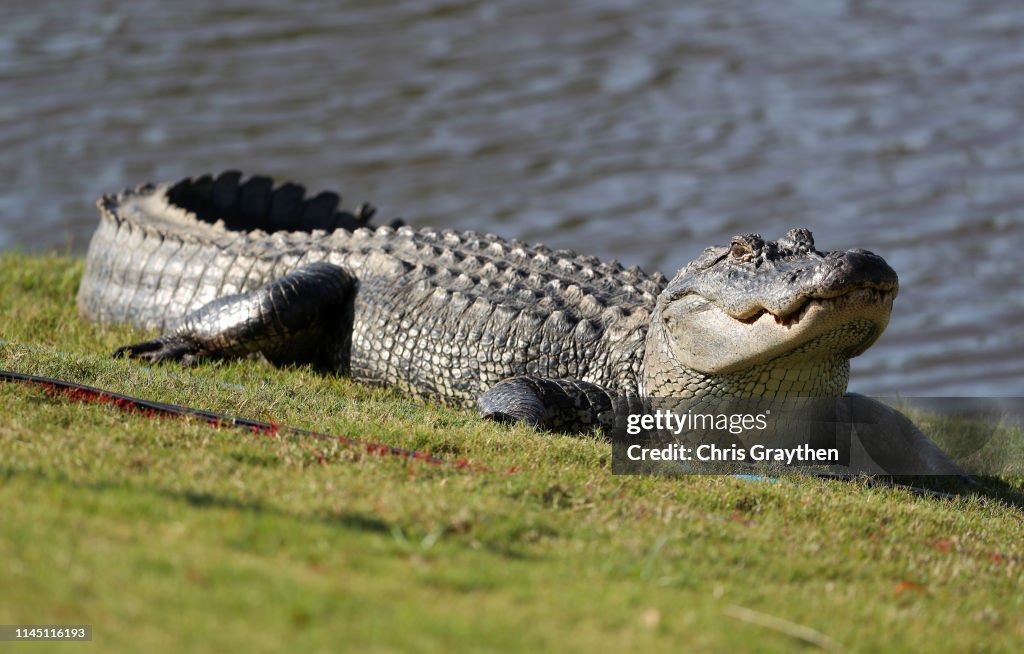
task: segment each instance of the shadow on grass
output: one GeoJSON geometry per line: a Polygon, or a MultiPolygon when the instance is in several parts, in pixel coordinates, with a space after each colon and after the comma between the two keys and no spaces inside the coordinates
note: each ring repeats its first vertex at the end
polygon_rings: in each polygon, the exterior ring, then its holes
{"type": "Polygon", "coordinates": [[[322,513],[304,514],[285,511],[258,501],[248,501],[212,493],[151,487],[141,488],[128,484],[108,481],[81,482],[72,480],[61,474],[51,474],[37,470],[23,470],[6,467],[0,469],[0,479],[8,480],[21,477],[80,490],[100,492],[122,491],[159,496],[174,501],[181,502],[200,509],[228,509],[244,512],[307,522],[314,522],[329,526],[338,526],[364,532],[386,534],[391,534],[396,525],[375,517],[355,512],[336,514],[326,514],[322,513]]]}
{"type": "Polygon", "coordinates": [[[958,497],[976,497],[983,500],[1000,502],[1019,511],[1024,511],[1024,490],[1001,478],[992,476],[973,476],[974,486],[956,477],[940,476],[895,476],[893,477],[876,477],[868,478],[868,485],[897,487],[906,489],[917,494],[946,500],[958,497]]]}
{"type": "MultiPolygon", "coordinates": [[[[27,470],[0,466],[0,482],[18,478],[25,478],[78,490],[97,492],[125,492],[156,496],[185,504],[200,510],[218,510],[225,509],[307,523],[393,537],[404,532],[403,527],[396,522],[389,522],[374,516],[358,512],[329,513],[321,512],[302,513],[283,510],[260,501],[248,501],[213,493],[152,487],[142,487],[111,481],[82,482],[73,480],[62,474],[48,473],[42,470],[27,470]]],[[[516,545],[522,534],[512,531],[505,531],[498,537],[482,537],[477,541],[486,551],[506,559],[525,560],[533,557],[516,545]]],[[[400,545],[420,542],[415,539],[410,540],[404,537],[395,540],[400,545]]],[[[444,533],[453,533],[451,529],[444,533]]]]}

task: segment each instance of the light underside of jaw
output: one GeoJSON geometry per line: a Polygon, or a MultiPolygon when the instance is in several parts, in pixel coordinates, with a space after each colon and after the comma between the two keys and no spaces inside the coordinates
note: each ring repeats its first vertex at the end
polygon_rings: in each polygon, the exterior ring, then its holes
{"type": "Polygon", "coordinates": [[[750,334],[763,342],[775,341],[772,354],[779,356],[800,348],[826,334],[845,334],[846,338],[833,342],[846,357],[858,356],[872,344],[887,326],[895,293],[891,291],[867,287],[828,297],[809,297],[793,311],[781,316],[764,309],[760,310],[756,316],[735,323],[741,330],[750,330],[750,334]],[[855,324],[862,325],[861,329],[849,329],[855,324]],[[873,325],[873,329],[864,331],[868,324],[873,325]]]}
{"type": "MultiPolygon", "coordinates": [[[[820,344],[833,355],[848,358],[859,355],[873,343],[888,324],[894,292],[862,287],[847,293],[828,298],[807,298],[786,315],[779,316],[763,309],[754,312],[744,320],[737,319],[712,302],[705,304],[682,303],[666,307],[663,314],[676,360],[685,367],[706,373],[727,374],[746,369],[796,351],[820,337],[827,336],[820,344]]],[[[824,355],[824,351],[808,352],[812,358],[824,355]]]]}

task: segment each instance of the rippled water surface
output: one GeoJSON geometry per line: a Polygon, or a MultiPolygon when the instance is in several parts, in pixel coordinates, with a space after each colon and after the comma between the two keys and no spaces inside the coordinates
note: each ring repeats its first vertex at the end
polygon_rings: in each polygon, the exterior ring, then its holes
{"type": "Polygon", "coordinates": [[[315,190],[337,188],[353,203],[365,199],[418,225],[477,229],[578,250],[671,274],[707,246],[748,231],[776,237],[793,225],[809,226],[822,249],[864,247],[882,254],[900,274],[902,287],[888,332],[854,366],[854,391],[911,395],[1024,395],[1024,293],[1020,279],[1024,257],[1024,4],[958,0],[897,2],[807,0],[803,2],[484,2],[464,1],[246,3],[19,0],[5,3],[0,36],[0,247],[85,249],[96,220],[94,198],[146,180],[165,180],[232,167],[294,179],[315,190]]]}

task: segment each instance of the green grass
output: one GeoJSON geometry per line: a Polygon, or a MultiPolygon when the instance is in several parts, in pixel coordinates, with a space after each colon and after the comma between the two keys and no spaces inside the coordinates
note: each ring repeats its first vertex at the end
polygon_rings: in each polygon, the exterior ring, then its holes
{"type": "Polygon", "coordinates": [[[985,479],[977,493],[946,501],[856,482],[787,477],[771,484],[730,477],[639,478],[610,475],[610,446],[595,439],[548,435],[480,422],[471,415],[426,405],[302,368],[276,369],[255,361],[151,368],[106,356],[116,346],[148,336],[123,327],[105,328],[77,320],[73,303],[82,263],[76,259],[0,254],[0,367],[65,378],[130,394],[422,450],[487,467],[464,469],[367,454],[366,449],[123,413],[112,406],[82,403],[20,385],[0,383],[0,623],[89,623],[94,629],[93,643],[30,644],[8,648],[27,651],[320,651],[815,651],[1015,651],[1024,639],[1024,524],[1019,479],[985,479]]]}

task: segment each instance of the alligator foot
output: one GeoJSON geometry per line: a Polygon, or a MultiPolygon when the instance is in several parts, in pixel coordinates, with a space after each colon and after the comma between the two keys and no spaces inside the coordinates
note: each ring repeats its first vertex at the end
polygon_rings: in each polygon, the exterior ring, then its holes
{"type": "Polygon", "coordinates": [[[119,348],[112,353],[115,358],[126,356],[130,358],[140,359],[155,363],[163,361],[177,361],[187,365],[194,363],[200,357],[200,345],[191,339],[172,335],[152,340],[128,345],[119,348]]]}
{"type": "Polygon", "coordinates": [[[585,381],[569,379],[556,379],[533,376],[518,376],[501,381],[478,398],[479,415],[485,419],[506,423],[522,423],[538,428],[577,433],[589,431],[597,428],[607,433],[614,428],[617,414],[623,413],[620,409],[640,400],[633,396],[628,396],[585,381]]]}

